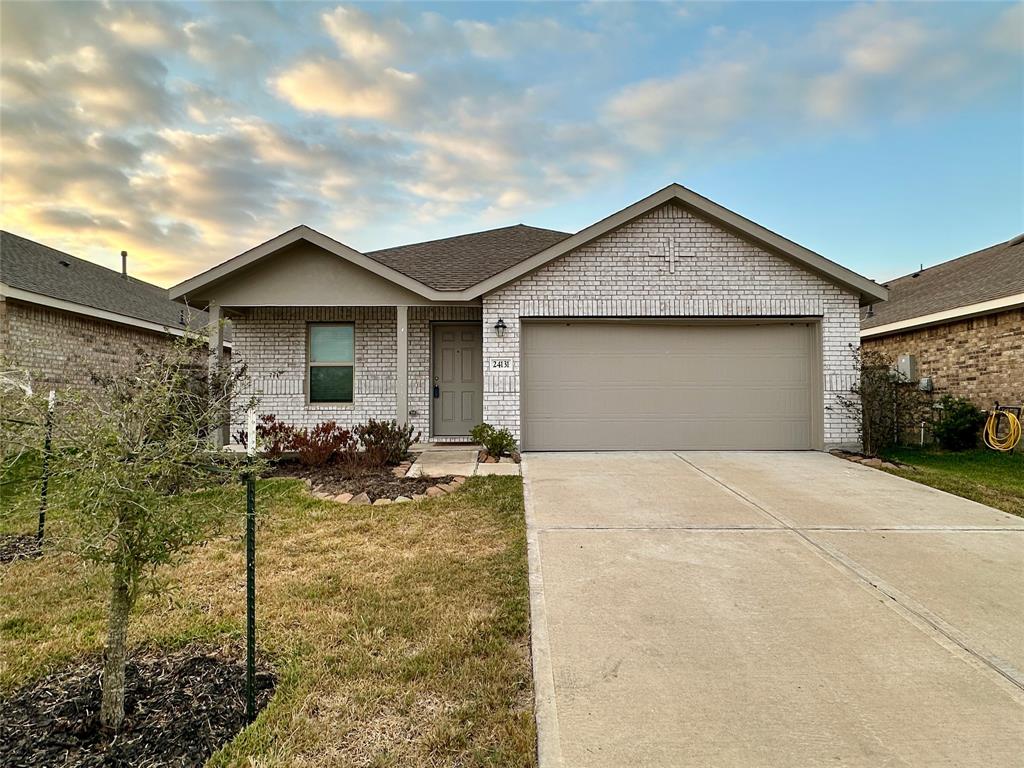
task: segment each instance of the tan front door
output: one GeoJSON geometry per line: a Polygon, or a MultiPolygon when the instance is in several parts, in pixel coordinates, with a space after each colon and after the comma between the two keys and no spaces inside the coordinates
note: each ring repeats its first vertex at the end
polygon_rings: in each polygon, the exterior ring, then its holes
{"type": "Polygon", "coordinates": [[[665,321],[594,321],[568,319],[523,322],[522,408],[523,446],[525,450],[732,450],[807,449],[821,446],[821,364],[815,324],[807,320],[692,323],[665,321]]]}
{"type": "Polygon", "coordinates": [[[461,325],[437,324],[433,327],[432,370],[432,436],[468,436],[472,428],[482,421],[482,334],[480,325],[461,325]]]}

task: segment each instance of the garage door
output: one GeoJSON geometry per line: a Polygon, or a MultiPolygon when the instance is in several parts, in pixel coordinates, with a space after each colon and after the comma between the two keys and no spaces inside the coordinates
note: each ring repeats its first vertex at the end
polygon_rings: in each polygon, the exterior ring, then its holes
{"type": "Polygon", "coordinates": [[[788,450],[818,447],[817,426],[821,416],[819,355],[815,352],[816,327],[806,322],[765,322],[761,324],[686,324],[670,322],[548,320],[523,322],[521,377],[523,444],[525,450],[702,450],[788,450]]]}

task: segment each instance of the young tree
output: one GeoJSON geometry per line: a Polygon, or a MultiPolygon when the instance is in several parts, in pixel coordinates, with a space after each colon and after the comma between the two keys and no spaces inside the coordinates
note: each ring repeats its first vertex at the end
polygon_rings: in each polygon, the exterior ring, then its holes
{"type": "Polygon", "coordinates": [[[126,645],[129,616],[143,585],[158,567],[176,561],[190,546],[210,537],[238,500],[217,487],[239,477],[246,468],[240,456],[214,450],[210,435],[232,411],[251,404],[234,402],[246,373],[225,368],[211,372],[206,360],[206,344],[188,336],[167,351],[156,354],[141,352],[129,370],[97,381],[99,392],[64,400],[55,424],[52,482],[57,489],[49,508],[63,525],[58,542],[108,570],[111,584],[107,637],[102,675],[101,725],[117,731],[124,720],[126,645]]]}
{"type": "Polygon", "coordinates": [[[859,376],[849,393],[840,395],[837,399],[839,408],[853,417],[858,424],[864,453],[875,455],[887,448],[900,443],[930,412],[930,397],[919,391],[915,382],[909,382],[898,373],[892,360],[879,352],[857,348],[852,352],[859,376]]]}

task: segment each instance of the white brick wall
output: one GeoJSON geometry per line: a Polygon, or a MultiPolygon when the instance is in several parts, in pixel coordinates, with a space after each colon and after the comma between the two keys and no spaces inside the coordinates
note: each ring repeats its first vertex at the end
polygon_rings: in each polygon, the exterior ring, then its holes
{"type": "Polygon", "coordinates": [[[545,266],[518,281],[483,297],[484,363],[493,358],[512,358],[514,369],[508,373],[494,374],[484,371],[484,420],[508,428],[519,437],[519,349],[520,317],[585,316],[809,316],[821,318],[825,398],[824,429],[826,446],[857,445],[857,424],[840,409],[835,409],[837,393],[848,393],[855,377],[851,347],[859,343],[858,298],[853,294],[674,205],[667,205],[545,266]],[[669,237],[676,241],[675,272],[671,272],[666,254],[669,237]],[[509,328],[499,340],[492,329],[500,316],[509,328]]]}
{"type": "MultiPolygon", "coordinates": [[[[851,346],[858,345],[859,315],[857,296],[676,206],[665,206],[483,298],[483,307],[411,307],[409,314],[409,405],[413,426],[429,437],[431,321],[480,321],[482,315],[485,367],[489,358],[512,358],[514,368],[508,373],[484,373],[484,420],[510,429],[519,437],[519,345],[521,317],[584,316],[671,316],[676,317],[787,316],[821,317],[823,348],[826,446],[857,445],[857,424],[836,405],[837,394],[848,392],[855,379],[851,346]],[[675,238],[677,250],[674,273],[664,255],[668,238],[675,238]],[[501,340],[492,328],[500,316],[509,327],[501,340]]],[[[396,316],[395,308],[292,308],[252,308],[235,320],[233,360],[247,363],[261,401],[261,410],[302,427],[332,419],[348,427],[370,418],[395,418],[396,316]],[[306,324],[315,321],[353,321],[356,325],[355,402],[351,405],[306,405],[304,392],[306,324]]]]}
{"type": "MultiPolygon", "coordinates": [[[[236,365],[246,364],[263,413],[272,413],[285,422],[302,427],[311,427],[323,421],[334,420],[348,428],[372,418],[395,419],[397,353],[396,330],[396,311],[394,307],[285,307],[247,308],[233,322],[233,359],[236,365]],[[351,405],[307,404],[305,396],[306,329],[309,322],[333,322],[355,323],[355,360],[354,401],[351,405]]],[[[430,321],[480,321],[481,307],[410,307],[408,335],[409,359],[409,410],[417,414],[409,419],[425,439],[429,433],[430,383],[430,321]]]]}

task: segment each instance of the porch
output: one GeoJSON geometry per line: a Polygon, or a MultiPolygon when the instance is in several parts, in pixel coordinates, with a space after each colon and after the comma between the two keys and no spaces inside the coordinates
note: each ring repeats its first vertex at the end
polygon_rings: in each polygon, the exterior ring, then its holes
{"type": "Polygon", "coordinates": [[[348,429],[369,419],[407,420],[426,442],[466,442],[471,428],[483,420],[482,312],[479,305],[277,306],[226,307],[211,306],[211,315],[231,317],[234,331],[232,365],[247,365],[253,393],[259,397],[261,413],[272,414],[291,425],[309,428],[331,419],[348,429]]]}

